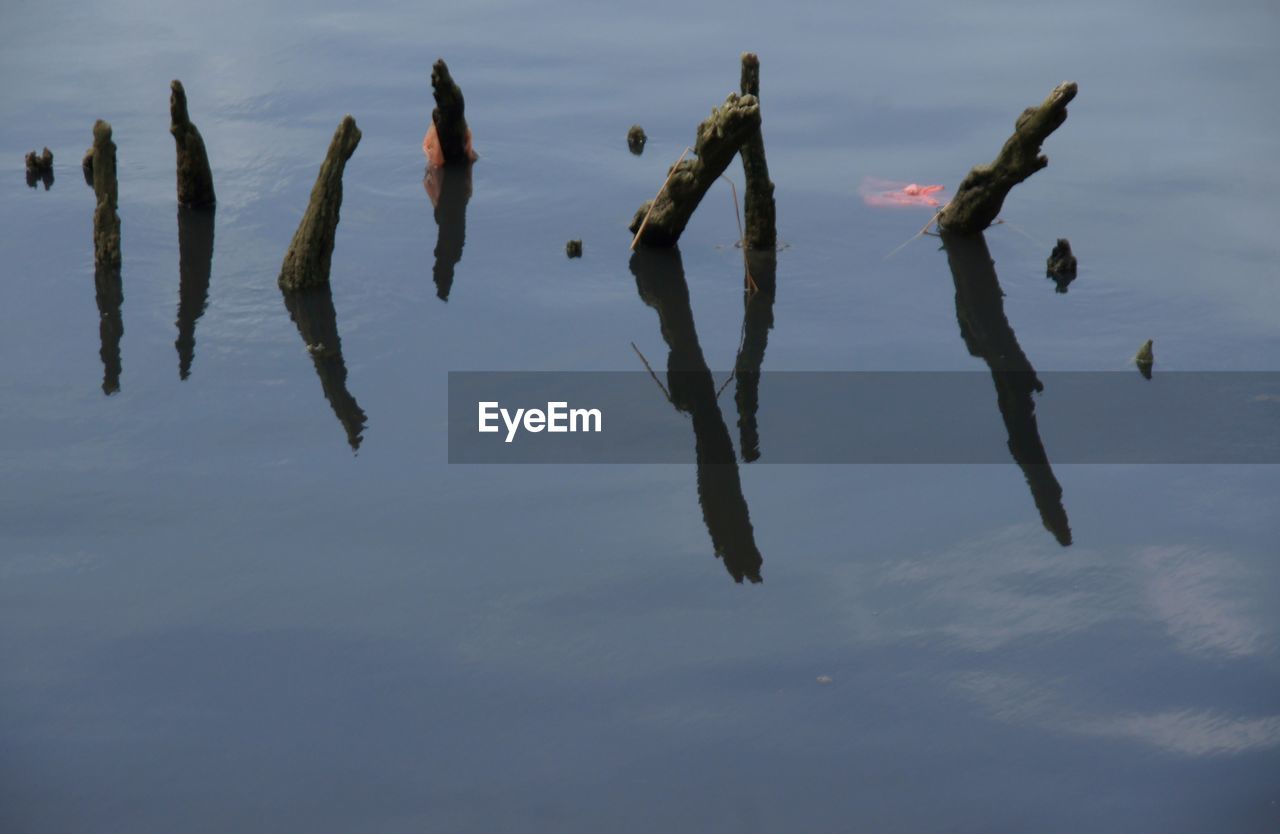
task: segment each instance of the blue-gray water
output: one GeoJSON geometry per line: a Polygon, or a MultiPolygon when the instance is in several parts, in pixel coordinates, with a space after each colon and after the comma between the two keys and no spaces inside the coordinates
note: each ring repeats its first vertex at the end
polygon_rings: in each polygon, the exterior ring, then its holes
{"type": "MultiPolygon", "coordinates": [[[[1280,666],[1275,466],[1054,466],[1073,543],[1055,541],[1018,466],[769,466],[766,432],[760,461],[737,467],[764,582],[736,584],[712,545],[694,466],[447,466],[445,390],[448,370],[640,370],[631,341],[661,370],[669,346],[630,266],[625,224],[737,78],[741,50],[761,54],[764,131],[783,240],[764,370],[984,370],[961,333],[949,257],[926,237],[885,259],[929,214],[865,207],[856,191],[864,176],[955,186],[970,166],[993,157],[1020,112],[1066,78],[1081,84],[1067,123],[1045,144],[1051,165],[1014,190],[988,239],[1010,328],[1036,370],[1120,370],[1149,337],[1161,370],[1280,370],[1274,153],[1280,17],[1271,3],[814,3],[470,3],[7,3],[0,16],[0,538],[0,830],[19,832],[186,831],[1273,832],[1280,824],[1280,666]],[[349,111],[365,133],[348,167],[331,286],[348,392],[368,418],[355,455],[320,377],[274,281],[335,125],[349,111]],[[219,198],[206,306],[196,323],[188,379],[180,379],[178,222],[167,102],[169,79],[182,78],[208,148],[219,198]],[[431,60],[445,56],[465,93],[477,151],[462,251],[444,304],[433,276],[438,228],[422,181],[431,60]],[[116,128],[123,236],[121,327],[101,324],[92,263],[92,198],[78,167],[97,117],[116,128]],[[1043,274],[1055,238],[1069,237],[1082,266],[1064,295],[1043,274]],[[53,188],[26,188],[20,158],[47,144],[56,156],[53,188]],[[625,131],[638,121],[651,137],[642,157],[627,153],[625,131]],[[584,239],[582,260],[564,258],[566,239],[584,239]]],[[[728,188],[714,188],[680,244],[698,343],[711,369],[733,368],[743,327],[740,256],[728,188]]],[[[719,401],[736,444],[732,388],[719,401]]]]}

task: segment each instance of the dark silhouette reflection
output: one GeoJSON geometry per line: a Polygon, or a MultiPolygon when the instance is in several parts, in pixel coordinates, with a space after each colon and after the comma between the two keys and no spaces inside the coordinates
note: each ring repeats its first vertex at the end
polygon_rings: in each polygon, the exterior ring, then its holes
{"type": "Polygon", "coordinates": [[[695,440],[698,494],[704,520],[716,553],[736,582],[760,582],[763,559],[756,545],[748,508],[742,491],[734,448],[717,401],[715,383],[699,345],[679,249],[661,250],[640,249],[631,258],[630,265],[641,299],[658,313],[662,335],[668,346],[667,381],[672,405],[692,417],[695,440]]]}
{"type": "Polygon", "coordinates": [[[102,391],[108,396],[119,391],[122,366],[120,343],[124,331],[122,315],[123,291],[120,267],[96,267],[95,272],[96,299],[99,313],[100,355],[104,368],[102,391]]]}
{"type": "Polygon", "coordinates": [[[198,208],[178,206],[178,219],[180,296],[176,323],[179,335],[175,344],[178,352],[180,380],[188,379],[194,356],[196,322],[205,311],[210,281],[214,239],[215,208],[211,207],[198,208]]]}
{"type": "Polygon", "coordinates": [[[36,188],[37,184],[43,184],[44,190],[48,191],[54,182],[54,173],[52,167],[37,171],[27,167],[26,173],[26,184],[31,188],[36,188]]]}
{"type": "Polygon", "coordinates": [[[346,387],[347,372],[341,351],[341,343],[330,289],[326,287],[295,292],[283,292],[285,305],[297,327],[312,358],[326,397],[347,434],[348,442],[353,451],[359,449],[367,417],[346,387]]]}
{"type": "Polygon", "coordinates": [[[984,359],[991,371],[998,397],[998,406],[1009,436],[1008,446],[1014,459],[1023,471],[1045,528],[1065,547],[1072,541],[1068,518],[1062,502],[1062,489],[1053,473],[1038,431],[1033,394],[1044,389],[1034,369],[1021,348],[1004,312],[1003,295],[984,236],[954,236],[944,235],[942,239],[955,285],[956,314],[962,337],[971,355],[984,359]]]}
{"type": "Polygon", "coordinates": [[[436,285],[438,298],[447,302],[454,278],[455,268],[462,258],[466,229],[466,208],[472,193],[472,163],[439,167],[428,167],[424,179],[424,187],[434,208],[434,218],[438,228],[437,244],[434,251],[433,279],[436,285]]]}
{"type": "Polygon", "coordinates": [[[743,460],[750,463],[760,457],[757,420],[760,374],[769,335],[774,323],[773,308],[776,296],[776,278],[777,256],[776,249],[750,251],[747,256],[751,275],[757,286],[756,292],[744,291],[744,313],[741,344],[735,363],[735,401],[737,406],[740,446],[743,460]]]}
{"type": "Polygon", "coordinates": [[[1046,276],[1055,282],[1055,292],[1061,294],[1066,294],[1070,285],[1076,278],[1076,274],[1074,272],[1065,274],[1051,274],[1046,276]]]}

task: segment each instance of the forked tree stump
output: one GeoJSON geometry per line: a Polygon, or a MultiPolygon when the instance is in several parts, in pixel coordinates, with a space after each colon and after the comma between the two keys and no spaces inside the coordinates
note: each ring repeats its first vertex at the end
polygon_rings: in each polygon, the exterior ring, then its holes
{"type": "Polygon", "coordinates": [[[692,214],[707,191],[724,172],[752,132],[758,133],[760,122],[759,104],[754,96],[731,93],[723,104],[713,110],[710,116],[698,126],[693,158],[682,160],[672,169],[665,184],[654,201],[646,201],[637,211],[630,225],[630,230],[638,235],[637,243],[655,247],[670,247],[676,245],[692,214]]]}

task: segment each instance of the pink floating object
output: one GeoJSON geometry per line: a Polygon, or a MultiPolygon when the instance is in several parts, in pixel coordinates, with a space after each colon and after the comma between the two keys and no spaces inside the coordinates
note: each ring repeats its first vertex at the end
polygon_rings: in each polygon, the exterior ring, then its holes
{"type": "MultiPolygon", "coordinates": [[[[433,121],[423,139],[423,151],[430,165],[434,167],[440,167],[446,164],[433,121]]],[[[467,128],[465,143],[465,151],[471,161],[475,161],[478,157],[472,147],[471,128],[467,128]]]]}
{"type": "Polygon", "coordinates": [[[940,185],[922,185],[915,183],[907,184],[874,178],[865,178],[858,190],[867,205],[878,207],[909,207],[918,206],[935,208],[942,205],[941,194],[945,186],[940,185]]]}

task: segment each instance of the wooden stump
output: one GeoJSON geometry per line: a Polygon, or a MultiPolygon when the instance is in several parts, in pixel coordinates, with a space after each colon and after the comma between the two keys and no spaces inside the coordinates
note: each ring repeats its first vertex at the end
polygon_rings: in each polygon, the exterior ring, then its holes
{"type": "Polygon", "coordinates": [[[638,243],[655,247],[670,247],[675,245],[700,201],[712,184],[723,174],[747,138],[760,127],[760,116],[758,103],[754,96],[731,93],[723,104],[713,110],[710,116],[698,126],[693,158],[681,161],[673,169],[656,199],[642,204],[630,224],[630,230],[638,235],[638,243]]]}
{"type": "Polygon", "coordinates": [[[112,139],[112,127],[106,121],[98,120],[93,127],[93,148],[92,167],[93,185],[97,203],[94,214],[94,232],[95,266],[107,268],[118,268],[121,264],[121,226],[117,212],[118,198],[118,188],[116,166],[116,147],[112,139]]]}
{"type": "Polygon", "coordinates": [[[353,118],[347,114],[336,130],[310,196],[309,204],[286,254],[278,280],[281,289],[291,291],[328,286],[331,261],[343,194],[342,178],[346,163],[360,142],[362,135],[353,118]]]}
{"type": "Polygon", "coordinates": [[[975,234],[984,230],[997,218],[1009,190],[1048,164],[1048,158],[1040,153],[1041,145],[1050,134],[1065,122],[1067,115],[1066,105],[1077,95],[1076,82],[1065,82],[1058,85],[1038,107],[1027,108],[1016,121],[1015,130],[993,162],[973,168],[961,183],[954,198],[942,209],[938,219],[939,227],[952,234],[975,234]]]}
{"type": "Polygon", "coordinates": [[[194,207],[213,206],[216,200],[208,158],[203,140],[197,128],[189,119],[186,95],[182,83],[176,79],[171,82],[171,124],[170,131],[175,140],[177,160],[177,199],[180,205],[194,207]]]}

